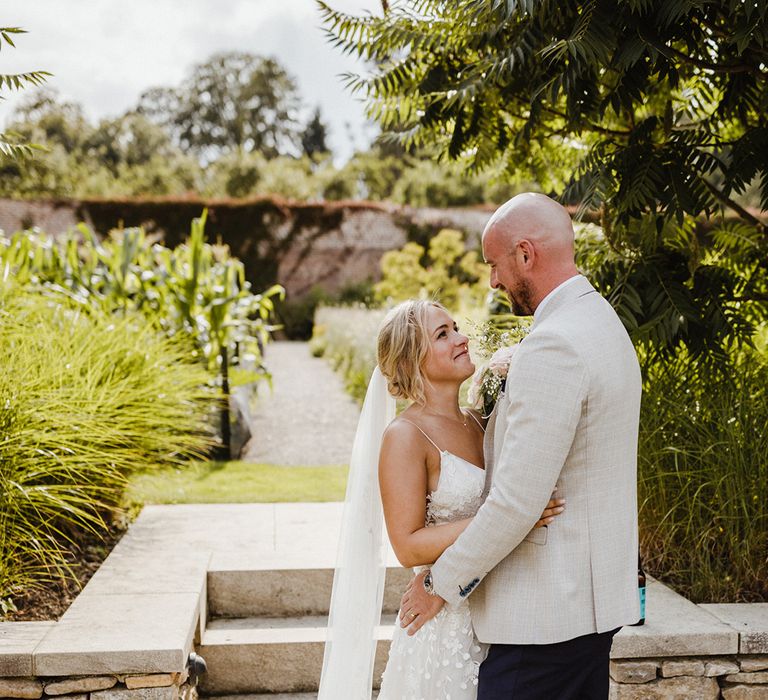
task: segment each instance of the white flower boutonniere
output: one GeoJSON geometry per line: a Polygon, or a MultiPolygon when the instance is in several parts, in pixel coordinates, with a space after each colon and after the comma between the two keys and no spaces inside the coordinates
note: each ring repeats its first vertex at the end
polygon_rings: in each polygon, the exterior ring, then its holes
{"type": "Polygon", "coordinates": [[[477,369],[472,379],[472,383],[468,393],[468,401],[473,408],[481,411],[485,417],[490,415],[505,383],[510,363],[518,347],[518,343],[514,345],[500,348],[494,352],[488,362],[477,369]]]}

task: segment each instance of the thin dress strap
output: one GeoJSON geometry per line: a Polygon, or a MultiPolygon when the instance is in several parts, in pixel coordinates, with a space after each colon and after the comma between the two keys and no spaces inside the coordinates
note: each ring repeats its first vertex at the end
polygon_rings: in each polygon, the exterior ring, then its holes
{"type": "Polygon", "coordinates": [[[442,451],[434,441],[415,423],[405,418],[400,419],[409,423],[418,429],[424,436],[438,451],[438,452],[442,453],[442,451]]]}
{"type": "Polygon", "coordinates": [[[476,422],[483,432],[485,432],[485,429],[481,422],[475,415],[473,411],[469,410],[467,411],[466,411],[465,415],[470,415],[473,419],[476,422]]]}

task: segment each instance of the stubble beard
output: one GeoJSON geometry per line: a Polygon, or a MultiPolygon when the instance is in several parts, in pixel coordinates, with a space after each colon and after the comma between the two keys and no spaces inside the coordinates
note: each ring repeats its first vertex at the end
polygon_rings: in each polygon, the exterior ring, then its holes
{"type": "Polygon", "coordinates": [[[528,316],[532,315],[534,311],[533,304],[533,291],[527,281],[521,281],[514,290],[507,290],[507,295],[510,301],[513,314],[517,316],[528,316]]]}

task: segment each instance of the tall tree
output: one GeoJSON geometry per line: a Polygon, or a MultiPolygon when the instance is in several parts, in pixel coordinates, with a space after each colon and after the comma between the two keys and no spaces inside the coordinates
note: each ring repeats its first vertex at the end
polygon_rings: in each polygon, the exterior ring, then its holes
{"type": "Polygon", "coordinates": [[[142,95],[138,110],[172,130],[180,145],[208,159],[226,151],[258,151],[269,157],[287,153],[297,153],[300,149],[298,112],[301,103],[294,80],[276,60],[241,52],[217,53],[207,61],[196,66],[190,75],[179,88],[155,88],[142,95]]]}
{"type": "Polygon", "coordinates": [[[75,152],[81,150],[92,129],[86,118],[81,105],[63,99],[55,89],[45,87],[26,94],[12,115],[11,129],[25,139],[39,141],[46,146],[60,145],[68,152],[75,152]]]}
{"type": "Polygon", "coordinates": [[[166,130],[149,120],[146,116],[133,112],[129,112],[119,117],[101,120],[96,128],[91,128],[90,133],[84,145],[84,150],[112,169],[121,164],[132,166],[148,163],[155,155],[168,159],[182,157],[166,130]]]}
{"type": "Polygon", "coordinates": [[[311,118],[301,134],[301,143],[303,152],[311,158],[316,154],[324,154],[330,152],[326,142],[327,136],[327,129],[321,118],[320,108],[316,108],[311,118]]]}
{"type": "Polygon", "coordinates": [[[756,323],[765,319],[768,307],[768,228],[761,217],[738,200],[750,184],[759,183],[758,208],[766,210],[768,200],[768,2],[677,0],[465,0],[451,4],[437,0],[411,0],[391,6],[382,16],[352,17],[318,2],[328,32],[340,47],[372,62],[372,74],[347,76],[351,88],[366,96],[369,114],[386,130],[397,133],[404,144],[435,146],[443,157],[462,160],[473,170],[501,161],[510,173],[526,170],[565,199],[600,211],[612,256],[600,262],[599,278],[635,337],[657,348],[673,347],[682,340],[695,352],[721,349],[749,337],[756,323]],[[704,213],[717,230],[693,223],[704,213]]]}
{"type": "Polygon", "coordinates": [[[44,89],[28,94],[14,112],[9,128],[24,142],[37,142],[47,149],[46,157],[26,159],[22,161],[0,160],[0,195],[16,197],[65,196],[120,196],[180,193],[195,188],[202,177],[200,164],[181,152],[164,129],[134,112],[101,121],[95,126],[87,120],[80,105],[62,100],[55,91],[44,89]]]}

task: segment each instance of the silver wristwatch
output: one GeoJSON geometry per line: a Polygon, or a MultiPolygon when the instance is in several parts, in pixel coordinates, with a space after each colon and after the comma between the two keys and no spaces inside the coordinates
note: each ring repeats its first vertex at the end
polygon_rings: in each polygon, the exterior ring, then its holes
{"type": "Polygon", "coordinates": [[[434,590],[431,570],[428,570],[423,580],[423,587],[427,594],[435,596],[434,590]]]}

